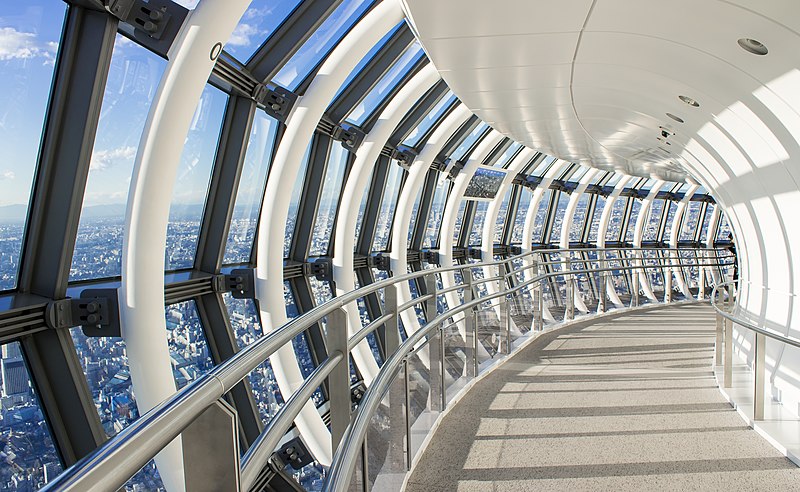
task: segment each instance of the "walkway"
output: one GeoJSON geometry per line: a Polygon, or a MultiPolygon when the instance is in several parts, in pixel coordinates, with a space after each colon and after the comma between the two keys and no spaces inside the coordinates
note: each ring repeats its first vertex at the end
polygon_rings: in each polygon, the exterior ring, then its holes
{"type": "Polygon", "coordinates": [[[622,315],[593,324],[589,322],[543,336],[474,387],[446,416],[409,480],[408,492],[458,491],[597,490],[799,490],[800,470],[746,425],[720,394],[712,374],[714,315],[708,305],[687,305],[622,315]]]}

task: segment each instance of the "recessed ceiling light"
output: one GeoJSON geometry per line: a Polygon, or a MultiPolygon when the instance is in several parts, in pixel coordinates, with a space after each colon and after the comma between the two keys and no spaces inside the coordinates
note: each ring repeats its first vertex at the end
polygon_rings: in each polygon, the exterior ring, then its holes
{"type": "Polygon", "coordinates": [[[686,96],[682,95],[678,96],[680,100],[689,105],[695,107],[699,107],[700,105],[695,100],[691,98],[686,96]]]}
{"type": "Polygon", "coordinates": [[[684,123],[684,120],[681,118],[671,113],[667,112],[666,115],[670,118],[677,122],[682,123],[684,123]]]}
{"type": "Polygon", "coordinates": [[[738,44],[745,50],[753,54],[762,56],[767,54],[768,50],[766,46],[760,42],[754,39],[748,38],[742,38],[738,40],[738,44]]]}

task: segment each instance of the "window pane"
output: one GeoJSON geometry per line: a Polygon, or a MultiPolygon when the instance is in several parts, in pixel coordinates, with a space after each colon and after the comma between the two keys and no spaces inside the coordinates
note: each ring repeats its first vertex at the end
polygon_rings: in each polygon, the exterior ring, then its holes
{"type": "MultiPolygon", "coordinates": [[[[224,293],[223,297],[236,341],[241,350],[264,335],[255,302],[249,299],[234,299],[230,293],[224,293]]],[[[248,377],[260,416],[265,424],[269,422],[283,405],[284,401],[269,360],[267,360],[252,371],[248,377]]]]}
{"type": "Polygon", "coordinates": [[[729,222],[727,218],[726,214],[722,213],[720,216],[718,231],[716,238],[717,241],[723,241],[732,240],[732,237],[729,237],[732,233],[729,222]]]}
{"type": "Polygon", "coordinates": [[[344,147],[335,141],[329,153],[318,209],[315,220],[311,241],[310,256],[325,255],[328,251],[330,240],[333,234],[333,230],[347,162],[350,154],[344,147]]]}
{"type": "Polygon", "coordinates": [[[663,236],[661,241],[666,243],[669,242],[671,232],[674,219],[675,213],[677,209],[677,203],[674,201],[669,201],[669,207],[664,230],[663,236]]]}
{"type": "Polygon", "coordinates": [[[488,201],[480,201],[476,203],[476,209],[468,244],[471,246],[480,246],[482,241],[482,235],[486,217],[486,214],[489,203],[488,201]]]}
{"type": "Polygon", "coordinates": [[[700,213],[702,210],[702,202],[694,202],[690,202],[685,213],[686,214],[683,220],[683,225],[679,239],[681,241],[693,241],[700,218],[700,213]]]}
{"type": "Polygon", "coordinates": [[[521,150],[522,144],[514,142],[509,147],[498,159],[494,166],[499,167],[505,168],[511,161],[514,156],[521,150]]]}
{"type": "Polygon", "coordinates": [[[522,242],[525,219],[534,193],[528,187],[521,186],[520,189],[520,198],[511,238],[511,244],[518,244],[522,242]]]}
{"type": "Polygon", "coordinates": [[[411,213],[411,219],[409,223],[408,238],[408,243],[411,244],[414,231],[418,218],[420,202],[422,197],[423,187],[419,187],[414,202],[411,213]]]}
{"type": "Polygon", "coordinates": [[[246,61],[256,50],[293,11],[301,0],[253,0],[226,43],[225,50],[239,60],[246,61]]]}
{"type": "Polygon", "coordinates": [[[700,241],[704,242],[707,240],[709,224],[713,214],[715,205],[710,203],[707,206],[706,213],[704,217],[700,238],[700,241]]]}
{"type": "Polygon", "coordinates": [[[347,118],[348,121],[357,125],[362,125],[372,113],[381,103],[389,93],[398,83],[424,55],[419,43],[415,41],[404,52],[393,65],[364,98],[353,110],[347,118]]]}
{"type": "Polygon", "coordinates": [[[631,205],[630,216],[627,227],[625,239],[628,242],[632,242],[634,238],[635,230],[635,226],[641,207],[641,199],[632,199],[633,201],[631,205]]]}
{"type": "Polygon", "coordinates": [[[589,228],[588,242],[592,243],[596,243],[598,239],[600,219],[606,204],[606,198],[598,194],[591,225],[590,224],[589,228]]]}
{"type": "Polygon", "coordinates": [[[557,199],[556,208],[552,218],[553,222],[550,237],[550,243],[556,243],[560,242],[562,228],[565,216],[565,212],[571,196],[563,192],[559,192],[559,195],[557,199]]]}
{"type": "Polygon", "coordinates": [[[170,218],[167,231],[167,241],[165,270],[172,270],[192,267],[197,249],[197,244],[209,183],[227,100],[226,94],[207,84],[196,109],[189,132],[185,141],[170,209],[170,218]]]}
{"type": "Polygon", "coordinates": [[[455,225],[453,232],[453,244],[458,245],[459,243],[459,238],[461,230],[464,224],[467,202],[467,200],[461,200],[457,214],[456,218],[455,225]]]}
{"type": "Polygon", "coordinates": [[[0,114],[0,122],[0,228],[0,290],[15,289],[24,228],[51,84],[66,4],[55,0],[30,0],[23,2],[4,2],[0,19],[0,114]]]}
{"type": "Polygon", "coordinates": [[[584,193],[579,197],[572,225],[570,229],[570,241],[579,242],[582,240],[582,236],[584,225],[586,221],[588,210],[589,202],[591,195],[584,193]]]}
{"type": "Polygon", "coordinates": [[[366,210],[366,207],[369,196],[369,192],[371,187],[372,180],[374,172],[374,168],[369,171],[370,175],[369,179],[367,181],[368,184],[365,188],[359,206],[359,211],[356,224],[355,233],[354,237],[359,238],[366,210]]]}
{"type": "Polygon", "coordinates": [[[648,221],[643,232],[643,241],[653,241],[657,240],[658,231],[664,208],[664,199],[655,199],[652,204],[648,221]]]}
{"type": "Polygon", "coordinates": [[[303,80],[330,51],[371,4],[372,0],[344,0],[336,9],[320,26],[283,67],[273,79],[273,83],[295,91],[303,80]]]}
{"type": "Polygon", "coordinates": [[[440,177],[435,191],[427,221],[426,233],[423,246],[426,248],[432,248],[438,245],[439,228],[440,230],[446,200],[451,182],[443,177],[440,177]]]}
{"type": "Polygon", "coordinates": [[[448,91],[431,110],[419,124],[408,135],[403,141],[402,144],[407,146],[416,147],[420,141],[440,119],[445,112],[457,99],[452,91],[448,91]]]}
{"type": "Polygon", "coordinates": [[[477,125],[475,129],[463,139],[461,143],[453,153],[448,157],[455,161],[462,160],[466,154],[483,134],[485,133],[488,128],[488,124],[482,122],[477,125]]]}
{"type": "Polygon", "coordinates": [[[87,184],[70,275],[70,281],[119,276],[121,271],[121,258],[125,212],[135,155],[148,113],[166,62],[156,55],[121,36],[117,35],[104,95],[87,184]]]}
{"type": "Polygon", "coordinates": [[[306,150],[301,167],[296,177],[296,180],[292,191],[285,230],[284,241],[284,258],[288,258],[290,252],[296,224],[299,207],[299,202],[302,197],[304,184],[311,148],[311,142],[306,150]]]}
{"type": "Polygon", "coordinates": [[[62,472],[62,467],[28,371],[19,342],[11,342],[2,346],[2,359],[0,363],[2,378],[2,418],[0,422],[0,436],[3,446],[1,450],[3,459],[0,463],[0,489],[7,490],[31,491],[39,488],[62,472]]]}
{"type": "Polygon", "coordinates": [[[261,111],[256,111],[251,131],[247,145],[246,154],[235,200],[235,204],[225,250],[224,263],[244,263],[250,260],[254,242],[255,232],[260,210],[268,170],[271,164],[278,126],[278,122],[261,111]]]}
{"type": "MultiPolygon", "coordinates": [[[[315,368],[309,347],[304,334],[301,333],[292,340],[292,343],[301,372],[304,378],[307,378],[315,368]]],[[[299,312],[292,293],[290,284],[284,281],[284,294],[286,306],[286,313],[289,320],[293,319],[299,316],[299,312]]],[[[315,392],[312,398],[317,407],[324,403],[324,397],[319,387],[315,392]]]]}
{"type": "Polygon", "coordinates": [[[619,241],[624,218],[624,215],[627,204],[629,198],[625,197],[618,197],[614,202],[608,226],[606,237],[606,241],[613,242],[619,241]]]}
{"type": "Polygon", "coordinates": [[[183,302],[166,306],[167,336],[176,384],[179,389],[211,370],[213,366],[202,325],[194,299],[183,302]]]}
{"type": "Polygon", "coordinates": [[[532,242],[536,244],[541,244],[543,241],[544,226],[547,219],[547,214],[553,190],[548,189],[543,192],[534,221],[532,242]]]}
{"type": "Polygon", "coordinates": [[[510,185],[501,203],[497,218],[495,222],[494,238],[494,242],[498,244],[502,242],[502,235],[508,213],[509,203],[513,189],[510,185]]]}
{"type": "Polygon", "coordinates": [[[400,190],[404,170],[396,161],[392,160],[389,165],[389,171],[380,207],[378,211],[378,219],[372,245],[372,251],[386,251],[389,244],[389,239],[398,197],[400,190]]]}

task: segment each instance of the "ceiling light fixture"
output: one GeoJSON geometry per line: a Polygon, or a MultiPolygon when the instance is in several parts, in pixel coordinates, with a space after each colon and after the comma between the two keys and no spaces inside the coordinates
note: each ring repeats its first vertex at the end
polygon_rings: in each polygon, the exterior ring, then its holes
{"type": "Polygon", "coordinates": [[[700,106],[698,102],[691,98],[686,96],[682,95],[678,96],[680,100],[689,105],[693,107],[698,107],[700,106]]]}
{"type": "Polygon", "coordinates": [[[766,46],[760,42],[754,39],[748,38],[742,38],[737,41],[741,48],[750,53],[761,56],[768,54],[768,50],[766,46]]]}
{"type": "Polygon", "coordinates": [[[667,112],[666,115],[670,118],[679,123],[684,123],[684,120],[681,118],[671,113],[667,112]]]}

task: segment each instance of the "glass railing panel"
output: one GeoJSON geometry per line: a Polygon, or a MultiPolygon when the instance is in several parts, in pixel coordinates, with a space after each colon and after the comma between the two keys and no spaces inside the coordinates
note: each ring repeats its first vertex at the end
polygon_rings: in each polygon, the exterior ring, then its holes
{"type": "Polygon", "coordinates": [[[406,422],[405,369],[401,368],[382,400],[381,404],[372,418],[367,432],[366,445],[368,473],[368,489],[383,492],[401,491],[406,469],[406,422]]]}
{"type": "Polygon", "coordinates": [[[471,362],[470,353],[461,330],[464,325],[463,319],[460,315],[461,322],[452,322],[445,324],[442,330],[444,338],[445,370],[445,391],[449,403],[453,398],[467,383],[467,364],[471,362]]]}

